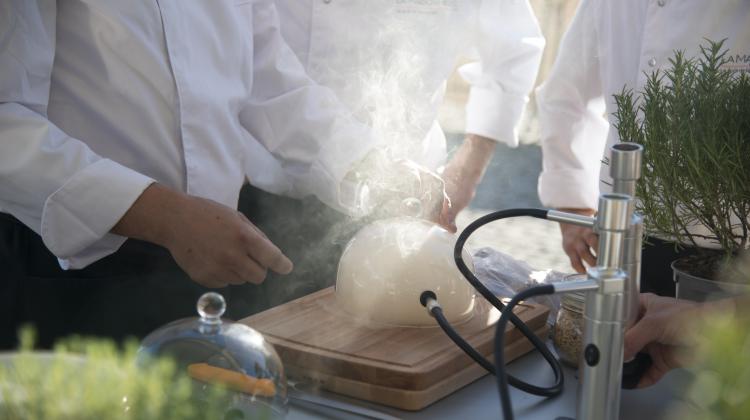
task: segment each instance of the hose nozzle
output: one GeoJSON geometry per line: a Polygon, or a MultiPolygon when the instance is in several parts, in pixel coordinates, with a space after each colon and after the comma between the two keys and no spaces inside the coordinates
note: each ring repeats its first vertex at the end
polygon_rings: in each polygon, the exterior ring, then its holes
{"type": "Polygon", "coordinates": [[[437,308],[441,308],[440,304],[438,303],[436,294],[432,291],[428,290],[421,293],[420,298],[420,302],[427,310],[430,315],[433,316],[433,310],[437,308]]]}

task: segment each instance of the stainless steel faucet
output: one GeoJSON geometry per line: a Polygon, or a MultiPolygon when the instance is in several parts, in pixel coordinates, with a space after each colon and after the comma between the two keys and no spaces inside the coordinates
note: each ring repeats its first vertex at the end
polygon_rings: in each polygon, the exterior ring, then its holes
{"type": "MultiPolygon", "coordinates": [[[[625,327],[630,327],[636,320],[638,313],[638,299],[640,288],[641,264],[641,255],[643,232],[643,217],[633,210],[633,214],[630,226],[625,238],[625,245],[622,269],[628,273],[629,279],[626,285],[626,301],[625,306],[627,323],[625,327]]],[[[630,196],[634,199],[630,204],[635,205],[636,189],[636,184],[641,175],[641,167],[643,147],[637,143],[627,142],[620,142],[611,147],[610,175],[613,180],[613,192],[630,196]]]]}
{"type": "Polygon", "coordinates": [[[580,362],[580,368],[577,416],[578,420],[618,419],[623,363],[624,331],[626,320],[626,295],[629,276],[622,268],[625,253],[626,235],[630,228],[633,206],[631,197],[624,194],[603,194],[600,198],[596,224],[599,235],[599,248],[597,258],[597,266],[588,269],[588,279],[596,282],[599,287],[586,293],[582,360],[580,362]]]}
{"type": "Polygon", "coordinates": [[[560,222],[593,227],[599,236],[597,266],[587,270],[587,280],[555,285],[555,290],[562,293],[574,291],[586,291],[585,323],[578,395],[577,420],[618,419],[623,368],[624,330],[636,320],[638,312],[643,224],[643,218],[634,212],[636,185],[641,173],[642,146],[634,143],[619,143],[611,148],[610,173],[613,179],[613,194],[601,194],[596,219],[554,211],[548,212],[548,219],[560,222]]]}

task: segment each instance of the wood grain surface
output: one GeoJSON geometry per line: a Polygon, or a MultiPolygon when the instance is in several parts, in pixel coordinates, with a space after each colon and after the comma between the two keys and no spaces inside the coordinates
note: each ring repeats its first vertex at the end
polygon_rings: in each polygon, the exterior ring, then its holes
{"type": "MultiPolygon", "coordinates": [[[[439,327],[409,327],[374,325],[358,321],[356,317],[336,309],[334,288],[328,288],[239,321],[262,333],[274,346],[282,359],[288,376],[297,380],[311,381],[327,390],[408,410],[418,410],[483,376],[486,372],[459,349],[439,327]]],[[[487,356],[491,355],[496,321],[500,317],[497,310],[478,296],[473,315],[469,320],[454,326],[458,333],[481,353],[487,356]]],[[[547,334],[546,320],[549,309],[541,305],[521,303],[515,310],[516,315],[541,337],[547,334]]],[[[506,331],[505,361],[510,361],[531,350],[531,343],[511,324],[506,331]]]]}

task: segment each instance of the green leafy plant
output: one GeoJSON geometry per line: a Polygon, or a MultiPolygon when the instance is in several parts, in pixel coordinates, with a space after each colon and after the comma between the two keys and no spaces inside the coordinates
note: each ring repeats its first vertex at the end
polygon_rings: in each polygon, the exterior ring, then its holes
{"type": "Polygon", "coordinates": [[[632,90],[626,88],[616,96],[615,126],[621,139],[644,145],[643,174],[638,186],[639,210],[644,216],[648,233],[672,238],[678,242],[698,246],[698,238],[720,245],[726,258],[749,246],[750,232],[750,78],[747,73],[723,70],[727,54],[722,42],[708,41],[708,46],[701,46],[701,55],[696,59],[688,59],[683,52],[676,52],[670,60],[671,69],[652,73],[648,78],[643,92],[637,98],[632,90]],[[708,231],[698,233],[694,227],[704,225],[708,231]]]}
{"type": "Polygon", "coordinates": [[[209,419],[224,418],[228,392],[216,386],[198,396],[194,385],[186,375],[177,374],[175,364],[169,359],[155,360],[145,368],[136,366],[137,343],[133,341],[119,349],[112,341],[74,338],[59,343],[53,352],[33,352],[33,332],[27,328],[21,332],[21,347],[18,353],[7,354],[0,362],[0,420],[35,419],[55,420],[120,419],[209,419]]]}

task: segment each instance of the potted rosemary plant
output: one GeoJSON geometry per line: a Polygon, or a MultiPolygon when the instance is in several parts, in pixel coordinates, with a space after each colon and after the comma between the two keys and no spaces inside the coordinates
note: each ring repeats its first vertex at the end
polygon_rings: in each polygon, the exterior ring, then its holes
{"type": "Polygon", "coordinates": [[[750,233],[750,75],[722,69],[727,60],[723,42],[708,42],[697,59],[689,59],[679,50],[670,60],[671,68],[665,71],[657,71],[649,76],[643,92],[636,96],[632,90],[625,89],[616,96],[615,126],[621,139],[642,144],[645,148],[642,177],[638,186],[639,210],[644,216],[646,230],[651,235],[695,247],[700,250],[693,258],[674,261],[675,279],[678,283],[678,296],[699,300],[702,296],[686,296],[685,287],[689,281],[695,288],[702,288],[709,283],[714,290],[734,289],[731,284],[717,286],[717,274],[724,265],[749,245],[750,233]]]}

